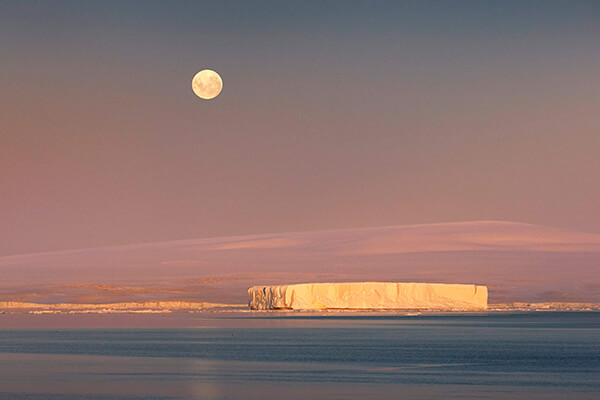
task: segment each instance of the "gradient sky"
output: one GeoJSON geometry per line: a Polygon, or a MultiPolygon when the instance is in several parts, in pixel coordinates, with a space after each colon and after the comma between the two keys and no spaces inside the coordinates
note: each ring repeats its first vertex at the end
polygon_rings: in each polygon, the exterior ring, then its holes
{"type": "Polygon", "coordinates": [[[256,233],[474,220],[509,220],[600,232],[600,3],[596,1],[472,1],[392,1],[212,2],[0,1],[0,255],[140,242],[256,233]],[[202,68],[215,69],[225,80],[222,95],[209,102],[196,98],[191,89],[191,77],[202,68]]]}

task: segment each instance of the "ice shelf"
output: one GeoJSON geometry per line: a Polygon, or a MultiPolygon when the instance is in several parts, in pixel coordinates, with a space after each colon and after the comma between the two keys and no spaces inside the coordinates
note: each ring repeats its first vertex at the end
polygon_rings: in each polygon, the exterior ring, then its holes
{"type": "Polygon", "coordinates": [[[353,282],[349,283],[312,283],[271,286],[253,286],[248,291],[250,308],[256,310],[271,310],[280,309],[303,310],[346,309],[443,309],[451,310],[487,309],[487,302],[488,294],[487,287],[471,284],[412,283],[392,282],[353,282]]]}

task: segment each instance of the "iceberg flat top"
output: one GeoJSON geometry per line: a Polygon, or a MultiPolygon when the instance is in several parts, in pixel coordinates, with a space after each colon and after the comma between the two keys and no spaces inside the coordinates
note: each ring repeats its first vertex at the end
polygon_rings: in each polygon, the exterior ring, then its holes
{"type": "Polygon", "coordinates": [[[443,309],[454,310],[477,309],[487,309],[487,287],[471,284],[410,283],[398,282],[349,282],[345,283],[312,283],[270,286],[253,286],[248,291],[250,309],[266,310],[273,309],[312,310],[327,309],[443,309]]]}

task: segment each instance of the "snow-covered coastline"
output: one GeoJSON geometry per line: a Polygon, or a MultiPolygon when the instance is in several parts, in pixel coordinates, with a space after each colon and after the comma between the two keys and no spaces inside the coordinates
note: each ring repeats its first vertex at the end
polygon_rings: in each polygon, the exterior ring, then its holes
{"type": "Polygon", "coordinates": [[[362,309],[335,309],[291,310],[287,309],[269,310],[250,310],[247,305],[236,304],[201,303],[187,302],[152,301],[148,302],[113,303],[99,304],[71,304],[67,303],[53,304],[26,303],[20,302],[0,302],[0,315],[17,314],[43,315],[56,314],[161,314],[184,313],[238,313],[246,316],[259,315],[285,316],[294,315],[367,315],[371,314],[400,315],[412,316],[445,313],[449,312],[460,314],[485,313],[538,312],[558,312],[562,311],[575,312],[600,312],[600,303],[560,303],[556,302],[540,303],[503,303],[489,304],[487,309],[483,310],[472,309],[432,308],[410,309],[386,309],[382,308],[362,309]]]}

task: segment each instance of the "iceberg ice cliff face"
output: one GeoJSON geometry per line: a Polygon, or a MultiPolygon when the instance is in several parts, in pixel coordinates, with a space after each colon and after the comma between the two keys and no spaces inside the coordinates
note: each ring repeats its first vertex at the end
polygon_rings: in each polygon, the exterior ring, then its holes
{"type": "Polygon", "coordinates": [[[458,310],[487,309],[487,300],[488,296],[487,287],[469,284],[409,283],[379,282],[352,282],[350,283],[313,283],[272,286],[253,286],[248,291],[250,308],[257,310],[286,309],[301,310],[345,309],[435,309],[458,310]]]}

